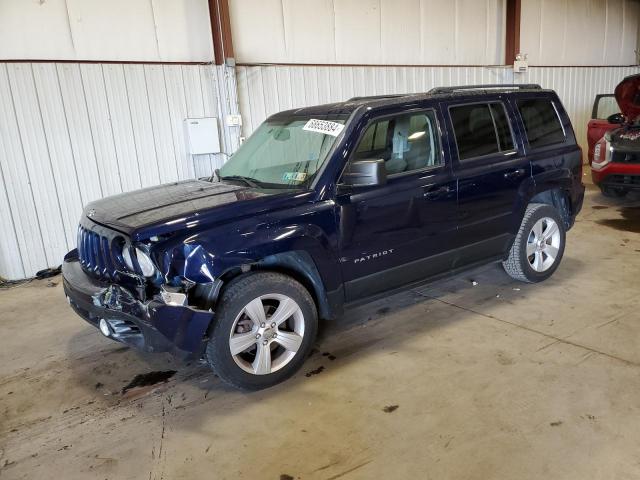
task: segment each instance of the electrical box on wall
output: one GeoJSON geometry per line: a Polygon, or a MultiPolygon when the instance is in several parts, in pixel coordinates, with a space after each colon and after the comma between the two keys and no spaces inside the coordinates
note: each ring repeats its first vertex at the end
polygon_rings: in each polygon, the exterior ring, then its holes
{"type": "Polygon", "coordinates": [[[528,55],[526,54],[518,54],[516,55],[516,59],[514,62],[514,72],[517,73],[526,73],[528,70],[528,63],[527,59],[528,55]]]}
{"type": "Polygon", "coordinates": [[[189,149],[189,153],[194,155],[220,153],[220,144],[217,118],[213,117],[207,117],[203,118],[188,118],[184,120],[189,149]]]}

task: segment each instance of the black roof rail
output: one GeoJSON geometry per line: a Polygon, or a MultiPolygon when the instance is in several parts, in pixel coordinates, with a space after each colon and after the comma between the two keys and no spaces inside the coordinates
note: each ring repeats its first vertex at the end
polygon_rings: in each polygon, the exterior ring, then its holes
{"type": "Polygon", "coordinates": [[[353,97],[347,100],[348,101],[370,100],[385,99],[390,98],[394,98],[406,96],[411,94],[387,94],[387,95],[365,96],[359,96],[353,97]]]}
{"type": "Polygon", "coordinates": [[[478,85],[457,86],[445,87],[437,87],[432,89],[427,93],[431,94],[452,93],[457,91],[470,90],[497,89],[509,90],[518,89],[532,89],[539,90],[543,88],[538,84],[480,84],[478,85]]]}

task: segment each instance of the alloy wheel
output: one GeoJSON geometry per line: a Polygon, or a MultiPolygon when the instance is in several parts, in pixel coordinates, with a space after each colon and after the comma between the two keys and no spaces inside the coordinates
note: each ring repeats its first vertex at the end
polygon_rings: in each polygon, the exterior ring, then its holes
{"type": "Polygon", "coordinates": [[[254,299],[245,306],[236,317],[229,336],[229,347],[235,363],[246,372],[257,375],[264,375],[272,373],[282,368],[292,360],[301,346],[305,331],[305,325],[304,316],[300,307],[292,298],[281,294],[267,294],[254,299]]]}
{"type": "Polygon", "coordinates": [[[548,217],[543,217],[536,222],[528,236],[526,248],[526,253],[529,263],[533,270],[540,273],[546,271],[554,264],[559,252],[561,240],[560,230],[555,220],[548,217]]]}

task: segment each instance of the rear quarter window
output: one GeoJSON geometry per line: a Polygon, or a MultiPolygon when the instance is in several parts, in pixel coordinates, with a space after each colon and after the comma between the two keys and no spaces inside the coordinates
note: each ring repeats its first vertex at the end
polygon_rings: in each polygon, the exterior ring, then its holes
{"type": "Polygon", "coordinates": [[[532,148],[536,148],[558,143],[563,143],[566,138],[562,125],[552,102],[548,100],[540,99],[526,99],[517,102],[519,112],[523,121],[529,144],[532,148]]]}

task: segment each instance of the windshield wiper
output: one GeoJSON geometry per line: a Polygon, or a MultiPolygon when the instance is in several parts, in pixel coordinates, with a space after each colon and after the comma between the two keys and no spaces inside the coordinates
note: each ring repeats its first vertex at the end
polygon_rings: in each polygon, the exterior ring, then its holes
{"type": "Polygon", "coordinates": [[[254,188],[258,188],[258,185],[256,180],[252,178],[238,175],[229,175],[231,176],[217,177],[221,180],[224,180],[241,181],[247,184],[249,187],[254,188]]]}

